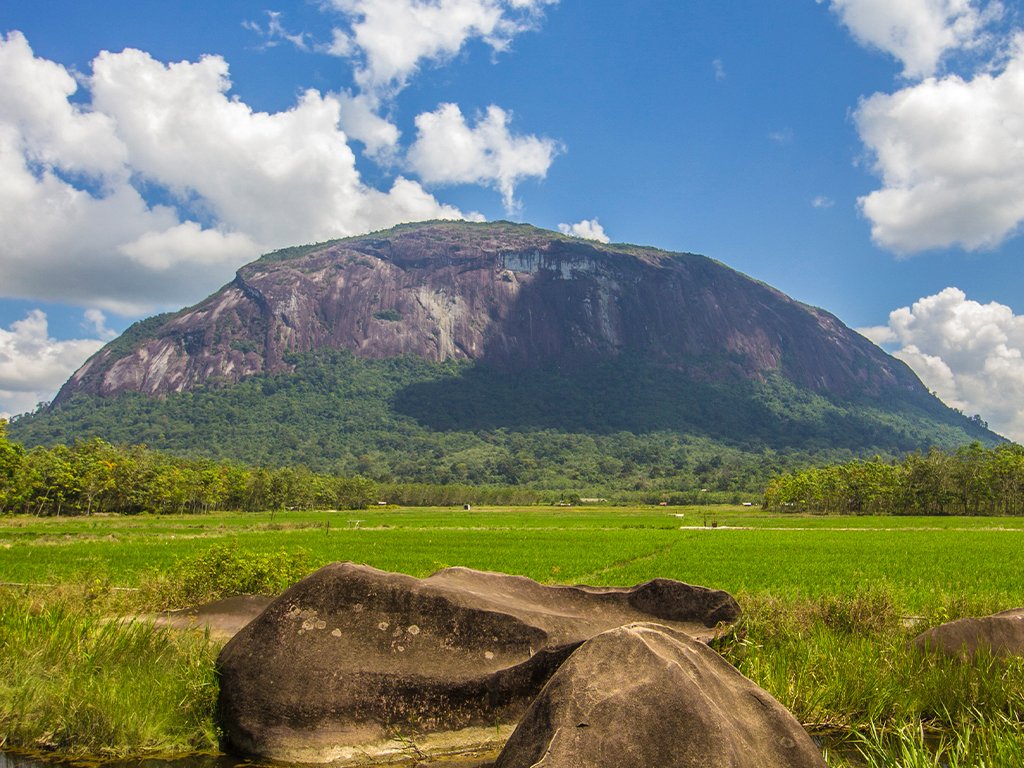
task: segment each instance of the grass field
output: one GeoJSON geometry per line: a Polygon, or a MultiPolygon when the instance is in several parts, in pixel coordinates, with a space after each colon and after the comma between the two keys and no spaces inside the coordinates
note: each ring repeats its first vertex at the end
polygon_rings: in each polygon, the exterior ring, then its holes
{"type": "MultiPolygon", "coordinates": [[[[110,612],[162,607],[197,593],[175,589],[175,580],[191,578],[204,553],[230,552],[241,561],[263,561],[271,573],[289,552],[287,579],[331,561],[350,560],[421,577],[451,564],[526,575],[543,582],[627,585],[662,576],[724,589],[737,596],[746,613],[739,632],[720,650],[745,673],[776,696],[813,730],[842,732],[866,765],[1001,765],[1024,753],[1024,662],[963,664],[921,657],[906,646],[916,632],[940,621],[1024,605],[1024,518],[784,517],[741,507],[531,508],[514,509],[376,509],[353,512],[289,512],[176,517],[0,518],[0,581],[13,584],[0,591],[0,683],[0,744],[52,749],[66,753],[181,751],[214,748],[212,661],[217,650],[209,644],[139,629],[118,633],[102,621],[110,612]],[[124,673],[115,650],[123,644],[134,659],[159,659],[124,673]],[[105,698],[104,706],[71,713],[60,702],[105,698]],[[164,691],[152,705],[139,705],[146,691],[164,691]],[[119,722],[118,711],[132,711],[136,725],[119,722]],[[180,718],[168,702],[187,703],[180,718]]],[[[846,765],[846,757],[831,755],[830,766],[846,765]]]]}
{"type": "Polygon", "coordinates": [[[449,508],[368,510],[353,512],[226,514],[195,516],[56,518],[0,518],[0,581],[27,583],[83,583],[97,580],[117,586],[136,586],[154,571],[167,571],[174,563],[220,543],[244,551],[304,550],[312,567],[343,559],[421,577],[450,564],[520,574],[545,582],[626,585],[661,576],[738,592],[769,593],[777,597],[857,594],[871,586],[891,590],[908,609],[921,612],[957,596],[1008,607],[1024,605],[1024,574],[1019,567],[1024,543],[1024,518],[941,518],[772,516],[742,508],[656,508],[545,508],[454,510],[449,508]]]}

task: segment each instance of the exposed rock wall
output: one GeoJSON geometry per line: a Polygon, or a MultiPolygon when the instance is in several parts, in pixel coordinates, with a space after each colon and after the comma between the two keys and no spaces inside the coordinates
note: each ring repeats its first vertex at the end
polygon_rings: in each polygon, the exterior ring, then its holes
{"type": "Polygon", "coordinates": [[[347,349],[359,356],[377,358],[411,354],[433,361],[452,359],[478,360],[510,368],[638,355],[677,370],[714,379],[733,376],[758,378],[775,372],[813,391],[843,395],[858,393],[876,397],[927,393],[909,369],[825,312],[793,301],[779,292],[705,257],[633,247],[591,243],[524,225],[433,222],[301,249],[294,255],[275,253],[240,269],[234,281],[196,306],[181,311],[133,339],[118,339],[91,358],[59,392],[57,403],[78,392],[109,396],[130,390],[156,395],[189,390],[211,382],[235,382],[254,373],[288,371],[287,354],[324,348],[347,349]]]}

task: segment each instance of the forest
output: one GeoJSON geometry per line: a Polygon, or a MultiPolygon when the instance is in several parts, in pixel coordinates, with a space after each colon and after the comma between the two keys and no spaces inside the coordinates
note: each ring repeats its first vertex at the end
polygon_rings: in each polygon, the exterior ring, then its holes
{"type": "Polygon", "coordinates": [[[234,462],[182,458],[153,451],[143,446],[117,447],[99,438],[77,441],[70,446],[59,444],[51,448],[37,447],[28,450],[6,438],[6,422],[0,419],[0,513],[28,513],[45,516],[90,514],[98,512],[132,514],[143,512],[166,513],[202,513],[217,510],[263,511],[284,508],[361,508],[375,502],[379,490],[376,482],[360,477],[343,477],[314,473],[304,468],[253,468],[234,462]]]}
{"type": "Polygon", "coordinates": [[[763,507],[771,511],[870,515],[1024,515],[1024,446],[1008,443],[989,448],[973,443],[950,452],[933,449],[926,453],[914,452],[897,461],[859,460],[793,471],[777,476],[765,487],[763,507]]]}
{"type": "MultiPolygon", "coordinates": [[[[150,449],[143,445],[117,446],[95,437],[49,447],[37,446],[27,449],[7,436],[7,423],[0,419],[0,512],[59,516],[97,513],[200,513],[231,510],[254,511],[281,509],[357,509],[385,501],[401,505],[573,503],[597,491],[582,486],[576,490],[538,488],[516,483],[475,485],[463,482],[380,481],[357,474],[315,472],[304,466],[254,467],[237,461],[183,457],[150,449]]],[[[769,511],[867,515],[1024,515],[1024,446],[1007,443],[990,448],[974,443],[952,451],[913,452],[899,459],[853,460],[779,472],[763,484],[762,507],[769,511]]],[[[738,501],[757,496],[721,489],[702,488],[692,485],[649,489],[623,488],[607,493],[612,503],[691,504],[738,501]]],[[[661,456],[657,441],[649,449],[646,460],[656,462],[661,456]]],[[[758,471],[768,474],[771,455],[764,454],[758,471]]],[[[710,461],[711,468],[722,470],[722,462],[710,461]]]]}
{"type": "Polygon", "coordinates": [[[155,398],[132,392],[109,398],[80,396],[11,421],[9,437],[27,447],[67,445],[97,436],[115,445],[143,444],[178,456],[240,462],[256,467],[304,467],[325,475],[363,476],[382,484],[509,486],[601,496],[627,491],[640,494],[689,492],[693,489],[758,495],[777,472],[879,455],[886,459],[932,445],[951,450],[974,439],[984,442],[995,437],[982,426],[948,411],[936,401],[884,412],[875,402],[837,402],[798,388],[779,377],[762,382],[698,380],[641,360],[622,360],[594,366],[528,369],[516,374],[454,361],[434,364],[416,357],[361,359],[342,349],[290,356],[291,371],[155,398]]]}

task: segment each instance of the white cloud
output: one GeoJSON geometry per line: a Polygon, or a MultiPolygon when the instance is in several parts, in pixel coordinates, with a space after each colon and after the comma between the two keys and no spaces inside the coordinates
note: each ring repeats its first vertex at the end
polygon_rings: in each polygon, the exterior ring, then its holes
{"type": "Polygon", "coordinates": [[[81,326],[98,337],[103,340],[110,340],[117,336],[117,332],[107,327],[107,319],[105,314],[100,310],[93,308],[89,308],[83,314],[83,319],[81,326]]]}
{"type": "Polygon", "coordinates": [[[244,28],[258,35],[264,39],[263,48],[272,48],[277,46],[282,42],[286,42],[305,52],[311,50],[311,43],[307,41],[308,34],[304,33],[292,33],[283,25],[281,12],[267,10],[263,12],[267,18],[266,27],[252,20],[245,21],[241,24],[244,28]]]}
{"type": "Polygon", "coordinates": [[[515,186],[526,177],[543,178],[560,148],[556,141],[531,135],[521,136],[513,135],[508,128],[509,114],[499,107],[492,105],[473,127],[468,125],[459,107],[454,104],[441,104],[435,112],[423,113],[416,117],[417,136],[407,155],[408,164],[427,184],[454,184],[467,183],[493,186],[501,192],[506,209],[514,210],[517,206],[514,196],[515,186]]]}
{"type": "Polygon", "coordinates": [[[325,50],[336,55],[359,58],[355,79],[365,91],[376,94],[393,94],[405,87],[408,80],[424,62],[444,61],[458,54],[469,39],[481,39],[496,51],[505,50],[516,35],[535,27],[543,7],[558,0],[328,0],[331,6],[344,14],[348,22],[347,29],[338,28],[333,31],[333,42],[325,50]]]}
{"type": "Polygon", "coordinates": [[[895,346],[895,355],[909,364],[926,385],[948,404],[970,414],[980,414],[998,432],[1019,441],[1024,441],[1024,316],[1015,315],[1010,307],[994,302],[983,304],[968,299],[963,291],[950,286],[937,294],[920,299],[910,307],[903,307],[890,313],[888,325],[860,331],[874,340],[895,346]]]}
{"type": "MultiPolygon", "coordinates": [[[[339,106],[338,120],[348,137],[363,143],[367,157],[390,169],[402,163],[401,135],[389,112],[394,109],[394,98],[423,65],[444,62],[458,55],[469,41],[480,40],[497,53],[506,50],[516,36],[537,27],[543,16],[543,9],[559,0],[322,0],[321,9],[340,12],[346,26],[333,28],[331,43],[314,45],[311,49],[352,60],[356,90],[331,95],[339,106]]],[[[528,176],[543,177],[555,153],[555,142],[531,136],[513,137],[506,128],[507,113],[493,105],[474,130],[467,126],[457,106],[443,103],[435,111],[416,118],[420,134],[405,163],[428,184],[472,183],[493,186],[501,191],[506,210],[515,210],[514,189],[519,180],[528,176]],[[474,154],[470,159],[444,154],[451,147],[469,147],[474,154]],[[484,161],[478,172],[470,167],[473,160],[484,161]]],[[[266,28],[251,22],[245,26],[272,43],[286,39],[307,50],[305,38],[287,33],[277,14],[271,14],[266,28]]]]}
{"type": "MultiPolygon", "coordinates": [[[[50,400],[69,375],[105,343],[104,339],[95,338],[58,341],[49,336],[47,317],[40,309],[30,311],[23,320],[16,321],[7,329],[0,328],[0,418],[31,411],[39,401],[50,400]]],[[[100,317],[94,314],[86,318],[94,324],[100,317]]]]}
{"type": "Polygon", "coordinates": [[[78,84],[61,65],[34,56],[25,38],[16,31],[0,41],[0,232],[0,295],[68,302],[130,314],[194,301],[229,279],[234,269],[270,248],[353,234],[422,218],[460,218],[459,210],[439,203],[414,181],[398,177],[387,191],[369,187],[362,181],[340,122],[343,104],[338,98],[308,90],[291,109],[276,113],[258,113],[230,94],[227,62],[211,55],[196,62],[161,63],[142,51],[103,52],[94,59],[92,78],[79,78],[90,89],[91,103],[68,101],[78,84]],[[178,206],[149,205],[134,185],[140,183],[169,194],[178,206]]]}
{"type": "Polygon", "coordinates": [[[818,195],[811,200],[812,207],[819,209],[826,209],[834,207],[835,201],[827,196],[823,195],[818,195]]]}
{"type": "Polygon", "coordinates": [[[162,231],[147,231],[134,241],[120,245],[117,250],[153,272],[165,272],[181,267],[200,266],[232,268],[251,259],[253,255],[259,252],[259,246],[246,235],[239,233],[223,233],[217,230],[203,229],[196,222],[186,221],[162,231]]]}
{"type": "Polygon", "coordinates": [[[876,326],[862,327],[855,330],[879,346],[885,346],[896,342],[898,339],[894,331],[887,325],[883,326],[876,326]]]}
{"type": "Polygon", "coordinates": [[[576,237],[598,241],[604,243],[610,242],[610,239],[605,232],[601,224],[595,219],[585,219],[579,222],[572,224],[567,224],[563,223],[558,225],[558,229],[564,234],[576,237]]]}
{"type": "Polygon", "coordinates": [[[68,100],[79,89],[75,79],[62,65],[34,57],[27,40],[20,32],[13,31],[4,39],[0,36],[0,72],[3,76],[4,87],[0,92],[0,125],[7,128],[8,139],[14,138],[16,146],[9,148],[21,152],[28,161],[72,173],[82,173],[117,177],[123,173],[128,150],[115,134],[113,123],[108,116],[86,110],[68,100]]]}
{"type": "Polygon", "coordinates": [[[726,69],[722,60],[717,58],[712,61],[712,67],[715,78],[718,81],[724,81],[727,77],[726,69]]]}
{"type": "MultiPolygon", "coordinates": [[[[221,57],[205,56],[198,62],[182,62],[166,65],[140,51],[128,50],[119,54],[101,53],[94,63],[93,91],[95,107],[112,116],[129,148],[134,170],[170,189],[186,201],[196,195],[227,231],[242,231],[258,243],[279,245],[348,235],[396,223],[380,214],[381,193],[363,184],[345,133],[338,128],[341,109],[337,98],[308,89],[292,109],[272,114],[256,112],[240,100],[229,98],[228,64],[221,57]]],[[[432,216],[458,216],[458,212],[435,203],[432,216]]]]}
{"type": "Polygon", "coordinates": [[[985,28],[1004,13],[1000,2],[981,3],[974,0],[831,0],[831,7],[858,42],[866,46],[876,48],[897,58],[903,65],[903,77],[922,78],[935,74],[943,56],[954,50],[973,48],[985,42],[985,28]]]}
{"type": "Polygon", "coordinates": [[[388,162],[394,159],[400,137],[400,133],[397,127],[379,114],[380,104],[373,98],[365,94],[352,95],[351,93],[344,92],[333,95],[339,102],[340,112],[339,116],[341,127],[349,137],[363,143],[368,155],[383,162],[388,162]]]}
{"type": "Polygon", "coordinates": [[[883,247],[905,253],[956,245],[971,249],[994,246],[1015,232],[1024,220],[1024,67],[1024,35],[1016,41],[1015,53],[1001,72],[979,74],[968,80],[957,76],[926,80],[892,94],[876,94],[862,101],[855,115],[858,132],[874,159],[874,168],[881,178],[883,187],[860,199],[861,210],[872,223],[872,238],[883,247]]]}

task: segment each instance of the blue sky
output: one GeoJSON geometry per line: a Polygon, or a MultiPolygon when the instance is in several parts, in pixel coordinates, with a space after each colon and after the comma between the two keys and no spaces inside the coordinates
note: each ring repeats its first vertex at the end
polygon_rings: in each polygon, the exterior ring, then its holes
{"type": "Polygon", "coordinates": [[[1005,434],[1024,439],[1024,335],[1020,224],[1024,217],[1024,19],[1017,3],[962,0],[715,0],[294,0],[271,2],[50,1],[6,4],[0,12],[0,361],[0,414],[27,411],[57,388],[101,343],[139,317],[196,302],[230,279],[237,267],[271,248],[358,233],[407,220],[457,215],[521,221],[577,234],[706,254],[840,317],[907,361],[946,402],[983,417],[1005,434]]]}

